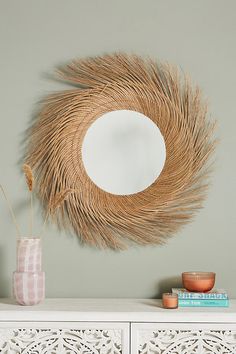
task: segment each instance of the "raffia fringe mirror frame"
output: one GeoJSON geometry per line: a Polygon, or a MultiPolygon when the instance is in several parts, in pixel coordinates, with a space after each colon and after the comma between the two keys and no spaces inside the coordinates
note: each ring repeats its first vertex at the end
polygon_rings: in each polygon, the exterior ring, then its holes
{"type": "Polygon", "coordinates": [[[75,189],[76,193],[71,194],[57,213],[55,221],[61,227],[74,232],[83,242],[105,248],[122,249],[132,242],[142,245],[151,244],[162,244],[192,218],[196,211],[200,209],[208,188],[208,179],[211,168],[210,158],[214,150],[216,141],[213,136],[215,122],[210,121],[207,116],[207,107],[198,87],[193,87],[187,77],[181,74],[177,68],[137,56],[118,53],[92,58],[75,60],[57,71],[57,77],[74,85],[73,89],[53,94],[46,98],[43,103],[37,119],[30,130],[27,146],[26,163],[30,165],[34,171],[38,188],[38,195],[46,211],[50,202],[59,191],[70,188],[75,189]],[[122,196],[108,193],[96,186],[86,173],[81,155],[82,143],[87,130],[95,120],[105,113],[116,110],[127,110],[138,111],[151,119],[159,128],[165,140],[166,148],[166,159],[164,167],[160,175],[151,186],[138,193],[122,196]]]}

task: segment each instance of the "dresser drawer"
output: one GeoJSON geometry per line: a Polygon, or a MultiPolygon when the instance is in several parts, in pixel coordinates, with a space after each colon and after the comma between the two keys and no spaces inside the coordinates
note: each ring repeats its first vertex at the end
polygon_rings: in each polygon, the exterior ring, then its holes
{"type": "Polygon", "coordinates": [[[0,322],[0,353],[3,354],[129,354],[129,323],[111,323],[67,322],[0,322]]]}
{"type": "Polygon", "coordinates": [[[236,325],[232,324],[190,323],[186,324],[180,323],[131,323],[132,343],[132,354],[227,354],[236,354],[236,325]]]}

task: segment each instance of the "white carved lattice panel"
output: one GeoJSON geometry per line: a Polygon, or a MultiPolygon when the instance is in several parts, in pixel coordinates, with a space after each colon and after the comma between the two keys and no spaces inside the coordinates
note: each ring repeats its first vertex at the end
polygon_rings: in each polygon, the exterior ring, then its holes
{"type": "Polygon", "coordinates": [[[122,329],[62,329],[58,328],[54,329],[40,328],[22,328],[18,329],[8,328],[0,328],[0,353],[3,354],[124,354],[122,343],[122,329]]]}
{"type": "MultiPolygon", "coordinates": [[[[236,330],[194,330],[162,329],[153,330],[147,329],[139,329],[137,333],[137,350],[133,350],[138,354],[229,354],[236,354],[236,330]]],[[[171,329],[171,324],[168,325],[171,329]]]]}

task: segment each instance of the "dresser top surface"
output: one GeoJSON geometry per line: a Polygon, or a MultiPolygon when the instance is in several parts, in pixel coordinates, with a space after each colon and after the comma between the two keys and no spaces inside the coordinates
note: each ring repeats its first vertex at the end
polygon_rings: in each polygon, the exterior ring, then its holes
{"type": "Polygon", "coordinates": [[[98,321],[107,322],[178,322],[198,322],[221,323],[236,323],[236,300],[230,300],[230,306],[226,308],[180,308],[173,310],[167,310],[162,308],[161,304],[161,300],[155,299],[77,299],[73,298],[57,299],[47,299],[41,304],[34,306],[24,306],[16,305],[13,300],[0,298],[0,321],[86,321],[93,322],[98,321]]]}

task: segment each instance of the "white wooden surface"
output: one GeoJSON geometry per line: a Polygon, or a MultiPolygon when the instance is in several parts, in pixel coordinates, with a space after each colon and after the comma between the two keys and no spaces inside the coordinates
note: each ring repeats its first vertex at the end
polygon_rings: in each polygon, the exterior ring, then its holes
{"type": "Polygon", "coordinates": [[[182,354],[217,354],[222,353],[236,354],[236,301],[231,299],[229,308],[181,308],[174,310],[162,309],[160,300],[134,299],[46,299],[42,304],[35,306],[20,306],[8,299],[0,299],[0,353],[7,354],[30,354],[36,352],[40,354],[63,354],[69,352],[75,354],[104,354],[171,354],[175,353],[182,354]]]}
{"type": "Polygon", "coordinates": [[[177,322],[187,323],[191,322],[198,323],[236,323],[236,300],[230,300],[230,304],[229,308],[181,308],[174,310],[168,310],[161,308],[161,300],[135,299],[71,299],[46,299],[42,304],[34,306],[21,306],[17,305],[12,301],[8,299],[0,299],[0,321],[57,321],[61,322],[70,321],[93,322],[157,322],[161,323],[170,322],[170,323],[177,322]]]}

